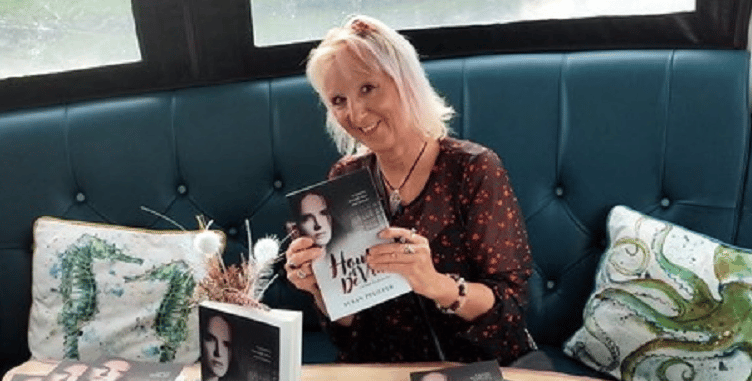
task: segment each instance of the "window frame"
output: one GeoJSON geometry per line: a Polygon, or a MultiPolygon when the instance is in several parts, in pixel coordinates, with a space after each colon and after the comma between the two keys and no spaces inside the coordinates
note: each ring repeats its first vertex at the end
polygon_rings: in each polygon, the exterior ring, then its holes
{"type": "MultiPolygon", "coordinates": [[[[303,73],[307,54],[317,41],[262,47],[254,47],[250,0],[226,0],[219,2],[199,0],[132,0],[136,29],[141,49],[142,62],[0,80],[0,111],[61,104],[99,98],[241,81],[252,79],[288,76],[303,73]]],[[[402,31],[425,60],[483,54],[545,52],[616,49],[746,49],[752,0],[696,0],[696,11],[663,15],[603,17],[577,19],[528,21],[503,24],[406,30],[402,31]]]]}

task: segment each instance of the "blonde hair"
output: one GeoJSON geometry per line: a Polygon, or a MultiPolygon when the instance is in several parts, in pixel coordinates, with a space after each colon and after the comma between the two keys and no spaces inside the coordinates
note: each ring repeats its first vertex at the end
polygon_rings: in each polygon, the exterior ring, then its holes
{"type": "Polygon", "coordinates": [[[329,109],[323,87],[323,81],[335,53],[346,47],[363,61],[370,69],[382,71],[394,80],[410,121],[430,137],[435,138],[445,137],[449,132],[447,124],[454,114],[454,110],[436,92],[430,84],[413,46],[400,34],[383,23],[369,16],[357,15],[349,18],[342,26],[331,29],[319,45],[310,52],[306,70],[307,78],[327,107],[327,131],[341,154],[349,154],[355,152],[359,144],[337,121],[329,109]]]}

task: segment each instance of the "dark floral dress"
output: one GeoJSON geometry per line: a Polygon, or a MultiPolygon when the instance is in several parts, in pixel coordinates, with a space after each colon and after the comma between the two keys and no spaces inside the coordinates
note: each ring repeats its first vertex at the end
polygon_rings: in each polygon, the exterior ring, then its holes
{"type": "MultiPolygon", "coordinates": [[[[435,361],[440,359],[436,340],[447,361],[471,362],[494,359],[505,365],[531,350],[532,344],[527,333],[523,312],[527,303],[526,282],[532,273],[531,258],[524,221],[506,171],[497,155],[489,149],[471,142],[444,137],[440,142],[440,152],[425,187],[419,196],[390,219],[391,226],[414,228],[429,240],[435,268],[438,272],[459,274],[469,282],[480,282],[491,288],[495,295],[495,304],[487,313],[469,322],[457,316],[440,313],[432,300],[410,293],[357,313],[351,327],[345,327],[322,320],[339,351],[339,360],[343,362],[408,362],[435,361]]],[[[329,174],[331,178],[368,166],[380,185],[375,155],[367,153],[343,158],[333,166],[329,174]]]]}

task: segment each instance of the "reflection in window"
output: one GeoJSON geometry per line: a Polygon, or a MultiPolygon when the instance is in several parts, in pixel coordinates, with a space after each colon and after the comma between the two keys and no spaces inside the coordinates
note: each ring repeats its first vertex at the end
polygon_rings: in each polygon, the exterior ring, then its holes
{"type": "Polygon", "coordinates": [[[333,26],[338,25],[350,14],[366,14],[377,18],[398,29],[408,29],[447,26],[491,24],[549,19],[563,19],[604,16],[649,15],[695,11],[695,0],[255,0],[251,0],[255,45],[264,46],[321,39],[326,31],[333,26]]]}
{"type": "Polygon", "coordinates": [[[0,79],[66,71],[107,65],[141,61],[141,56],[135,29],[135,24],[130,0],[0,0],[0,64],[0,79]]]}

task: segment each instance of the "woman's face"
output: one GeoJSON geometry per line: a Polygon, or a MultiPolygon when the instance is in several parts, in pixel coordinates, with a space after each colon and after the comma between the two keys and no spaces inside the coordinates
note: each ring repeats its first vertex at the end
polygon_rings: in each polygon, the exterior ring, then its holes
{"type": "Polygon", "coordinates": [[[328,109],[344,129],[354,138],[375,152],[391,149],[398,142],[408,127],[406,110],[403,109],[399,92],[392,78],[382,71],[375,71],[371,69],[347,48],[341,48],[333,55],[332,64],[324,76],[322,93],[328,109]]]}
{"type": "Polygon", "coordinates": [[[300,204],[300,214],[301,218],[300,227],[304,235],[311,237],[318,246],[323,247],[331,241],[332,233],[332,222],[328,207],[324,198],[319,195],[313,194],[309,194],[302,198],[300,204]]]}
{"type": "Polygon", "coordinates": [[[229,324],[222,318],[218,316],[214,316],[209,320],[205,334],[202,340],[205,354],[204,363],[213,375],[217,377],[222,377],[227,373],[231,357],[231,346],[232,342],[230,328],[229,324]]]}

